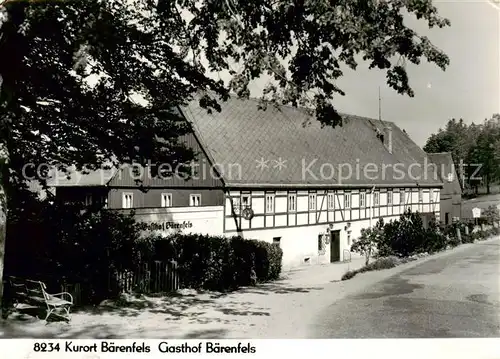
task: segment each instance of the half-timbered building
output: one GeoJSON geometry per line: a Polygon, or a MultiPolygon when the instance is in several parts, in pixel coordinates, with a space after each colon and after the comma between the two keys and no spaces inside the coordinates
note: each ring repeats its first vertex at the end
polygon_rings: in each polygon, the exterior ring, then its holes
{"type": "Polygon", "coordinates": [[[90,204],[98,201],[103,207],[126,211],[134,209],[138,220],[149,222],[151,230],[167,233],[174,231],[193,232],[230,236],[235,235],[272,242],[282,247],[284,253],[283,265],[288,268],[308,263],[314,264],[341,261],[347,258],[352,241],[360,235],[361,228],[371,227],[380,217],[387,221],[398,218],[406,209],[439,216],[442,181],[429,164],[426,154],[395,123],[347,115],[343,116],[343,125],[335,128],[321,126],[306,110],[285,106],[260,109],[258,101],[232,98],[221,104],[222,111],[209,113],[193,101],[178,110],[191,126],[193,132],[183,138],[186,144],[198,153],[192,177],[188,179],[175,174],[167,178],[150,176],[147,167],[140,176],[141,186],[130,166],[83,175],[77,174],[68,179],[61,177],[54,182],[57,196],[90,204]]]}

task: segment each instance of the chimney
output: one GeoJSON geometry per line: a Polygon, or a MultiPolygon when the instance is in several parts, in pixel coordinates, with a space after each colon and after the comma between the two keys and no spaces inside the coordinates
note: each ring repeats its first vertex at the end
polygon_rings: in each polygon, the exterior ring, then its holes
{"type": "Polygon", "coordinates": [[[384,145],[390,154],[392,154],[393,149],[392,146],[392,128],[390,127],[386,127],[384,128],[384,132],[383,141],[384,145]]]}

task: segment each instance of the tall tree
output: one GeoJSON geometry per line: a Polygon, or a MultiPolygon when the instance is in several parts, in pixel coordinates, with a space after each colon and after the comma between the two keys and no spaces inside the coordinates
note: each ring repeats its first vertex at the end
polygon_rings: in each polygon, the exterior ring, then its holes
{"type": "Polygon", "coordinates": [[[453,118],[447,122],[444,129],[440,128],[436,134],[432,134],[427,141],[424,150],[429,153],[446,152],[451,152],[453,160],[457,165],[461,160],[465,160],[466,158],[471,141],[468,133],[468,125],[462,120],[464,119],[457,120],[453,118]]]}
{"type": "Polygon", "coordinates": [[[500,175],[500,154],[498,145],[500,141],[500,115],[493,115],[491,119],[487,119],[482,126],[472,150],[470,158],[473,163],[480,166],[480,174],[485,185],[487,193],[491,193],[491,183],[499,179],[500,175]]]}
{"type": "Polygon", "coordinates": [[[490,186],[492,182],[499,179],[500,175],[500,115],[496,114],[479,125],[474,124],[468,125],[461,119],[457,121],[454,119],[449,120],[444,129],[439,129],[437,133],[430,136],[424,148],[427,153],[438,152],[451,152],[454,162],[458,169],[464,170],[462,175],[466,176],[468,185],[478,190],[478,186],[482,183],[486,184],[487,193],[490,193],[490,186]]]}
{"type": "MultiPolygon", "coordinates": [[[[335,85],[344,65],[355,70],[361,57],[373,68],[386,70],[388,84],[399,93],[414,96],[405,68],[405,60],[418,65],[423,58],[445,70],[449,62],[447,56],[424,37],[405,25],[403,13],[408,12],[427,22],[429,27],[449,25],[449,21],[440,17],[430,0],[387,1],[263,0],[248,1],[232,0],[100,0],[60,1],[7,1],[1,9],[0,48],[0,106],[2,113],[0,125],[0,143],[8,159],[3,174],[3,187],[7,196],[7,209],[17,206],[12,199],[13,192],[24,186],[23,168],[26,163],[95,168],[111,159],[116,162],[186,163],[196,155],[177,141],[178,137],[191,129],[171,110],[202,90],[201,105],[209,110],[219,110],[218,101],[226,99],[230,91],[244,97],[249,95],[249,83],[266,73],[272,78],[262,95],[262,100],[311,107],[322,124],[335,126],[341,121],[330,100],[343,91],[335,85]],[[228,71],[232,80],[228,83],[213,80],[207,73],[228,71]],[[136,101],[138,95],[145,101],[136,101]]],[[[0,255],[0,274],[3,268],[3,256],[0,255]]]]}
{"type": "Polygon", "coordinates": [[[428,153],[432,153],[451,152],[454,145],[451,140],[449,134],[440,128],[436,134],[431,134],[426,143],[424,147],[424,151],[428,153]]]}

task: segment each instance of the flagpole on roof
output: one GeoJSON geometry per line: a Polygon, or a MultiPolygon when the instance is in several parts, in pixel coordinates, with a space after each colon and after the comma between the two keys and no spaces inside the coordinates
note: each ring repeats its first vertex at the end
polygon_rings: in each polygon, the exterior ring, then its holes
{"type": "Polygon", "coordinates": [[[380,85],[378,88],[378,113],[379,111],[378,118],[380,122],[381,120],[381,98],[380,85]]]}

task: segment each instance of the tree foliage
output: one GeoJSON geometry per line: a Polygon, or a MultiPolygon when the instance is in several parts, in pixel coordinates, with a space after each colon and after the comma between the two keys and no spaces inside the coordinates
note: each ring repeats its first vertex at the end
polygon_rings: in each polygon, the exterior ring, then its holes
{"type": "Polygon", "coordinates": [[[491,205],[484,211],[483,216],[486,220],[489,225],[495,225],[499,224],[500,220],[500,212],[496,205],[491,205]]]}
{"type": "Polygon", "coordinates": [[[427,141],[424,150],[429,153],[440,152],[451,152],[457,170],[462,166],[466,179],[466,184],[470,187],[477,187],[481,183],[486,184],[488,193],[490,192],[490,184],[500,179],[500,114],[494,114],[491,118],[478,125],[473,123],[468,126],[461,118],[458,122],[455,119],[449,120],[445,128],[439,130],[436,134],[432,134],[427,141]]]}
{"type": "Polygon", "coordinates": [[[448,21],[438,16],[436,9],[429,0],[380,2],[372,1],[257,1],[247,2],[239,1],[149,0],[113,1],[89,0],[40,2],[12,1],[3,5],[4,16],[1,28],[0,53],[10,55],[0,57],[1,92],[0,103],[3,113],[1,125],[1,145],[8,150],[11,167],[17,175],[23,163],[31,162],[95,167],[112,158],[118,162],[167,162],[175,165],[194,157],[176,138],[190,130],[171,110],[197,91],[206,91],[201,101],[205,108],[218,110],[218,94],[224,99],[232,91],[243,97],[249,96],[249,82],[267,73],[273,78],[263,92],[263,99],[296,105],[307,105],[315,109],[317,118],[325,124],[336,125],[340,119],[328,100],[344,92],[334,84],[347,66],[355,70],[362,57],[372,67],[386,70],[388,84],[402,94],[413,95],[403,63],[405,59],[413,63],[426,59],[444,69],[448,63],[446,55],[405,25],[403,11],[407,11],[426,21],[430,27],[449,25],[448,21]],[[228,84],[207,75],[223,71],[229,72],[231,79],[228,84]],[[137,93],[148,102],[139,104],[132,98],[137,93]],[[88,84],[89,76],[93,76],[93,87],[88,84]]]}
{"type": "MultiPolygon", "coordinates": [[[[175,108],[197,92],[202,92],[200,104],[208,110],[219,110],[218,101],[226,99],[231,91],[243,97],[249,96],[249,84],[265,74],[272,76],[262,94],[263,102],[309,106],[321,123],[334,126],[340,124],[340,118],[330,101],[343,91],[334,84],[346,68],[355,69],[362,58],[371,67],[386,71],[388,84],[399,93],[413,95],[405,68],[405,60],[418,65],[422,59],[445,69],[449,62],[448,57],[428,40],[405,25],[403,12],[408,12],[432,27],[449,26],[449,21],[440,17],[430,0],[385,1],[315,0],[240,1],[236,0],[100,0],[60,1],[6,1],[0,5],[0,149],[8,161],[2,168],[3,187],[7,195],[7,208],[20,205],[11,199],[14,191],[25,186],[25,176],[35,174],[22,172],[28,162],[39,168],[42,181],[47,175],[48,167],[38,167],[42,164],[64,168],[74,164],[77,170],[97,168],[108,162],[149,164],[167,163],[173,166],[191,161],[197,154],[184,146],[178,137],[192,130],[176,113],[175,108]],[[231,81],[214,80],[211,74],[227,72],[231,81]]],[[[0,254],[0,274],[4,257],[0,254]]]]}
{"type": "Polygon", "coordinates": [[[353,241],[353,243],[351,247],[351,251],[365,256],[365,265],[368,265],[370,258],[374,253],[379,246],[381,239],[384,234],[384,222],[382,218],[377,221],[374,227],[365,228],[361,229],[361,234],[359,238],[353,241]]]}

